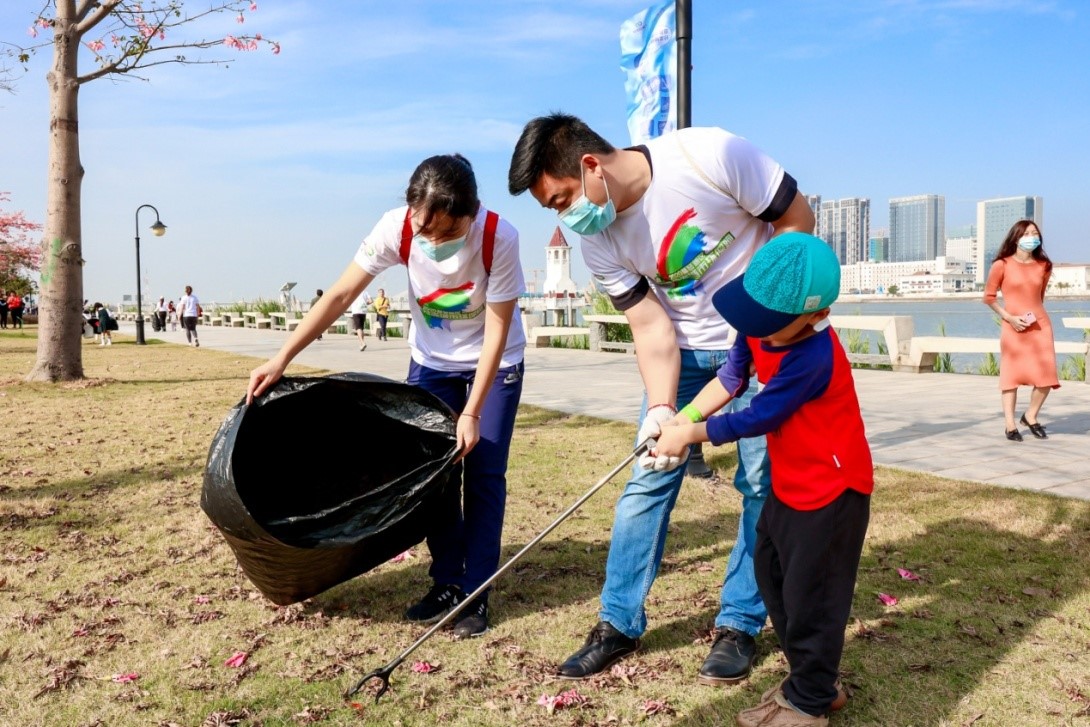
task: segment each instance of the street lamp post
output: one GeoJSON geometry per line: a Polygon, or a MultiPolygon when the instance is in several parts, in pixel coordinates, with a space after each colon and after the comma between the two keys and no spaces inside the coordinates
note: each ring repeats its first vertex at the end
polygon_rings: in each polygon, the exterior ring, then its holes
{"type": "Polygon", "coordinates": [[[160,237],[166,232],[167,227],[160,221],[157,209],[149,204],[143,204],[136,209],[135,218],[135,231],[137,282],[136,295],[137,306],[136,329],[136,344],[141,345],[146,344],[144,333],[144,321],[142,315],[141,278],[139,222],[139,211],[147,207],[156,213],[156,221],[150,228],[155,236],[160,237]]]}

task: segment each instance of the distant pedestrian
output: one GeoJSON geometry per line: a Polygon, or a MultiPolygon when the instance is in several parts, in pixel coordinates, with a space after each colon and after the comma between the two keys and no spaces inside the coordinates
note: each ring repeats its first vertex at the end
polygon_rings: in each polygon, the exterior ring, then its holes
{"type": "Polygon", "coordinates": [[[23,328],[22,316],[24,305],[21,297],[15,291],[11,291],[8,296],[6,302],[8,310],[11,320],[12,328],[23,328]]]}
{"type": "Polygon", "coordinates": [[[167,318],[168,310],[164,297],[159,297],[155,312],[156,318],[156,331],[165,331],[167,318]]]}
{"type": "Polygon", "coordinates": [[[7,328],[8,324],[9,310],[7,302],[7,293],[0,289],[0,328],[7,328]]]}
{"type": "Polygon", "coordinates": [[[176,306],[173,300],[168,301],[168,319],[170,323],[172,332],[177,331],[178,323],[178,314],[176,306]]]}
{"type": "Polygon", "coordinates": [[[390,306],[390,300],[386,296],[384,289],[380,288],[377,296],[373,302],[373,307],[376,313],[377,324],[378,324],[377,338],[382,341],[387,341],[387,329],[390,306]]]}
{"type": "MultiPolygon", "coordinates": [[[[310,309],[313,310],[316,305],[323,295],[323,289],[317,289],[315,297],[312,298],[310,304],[310,309]]],[[[323,340],[323,335],[319,334],[315,340],[323,340]]]]}
{"type": "Polygon", "coordinates": [[[99,323],[99,329],[101,333],[100,346],[108,346],[112,344],[111,324],[110,326],[111,317],[108,310],[101,303],[96,302],[93,309],[99,323]]]}
{"type": "Polygon", "coordinates": [[[364,291],[359,294],[349,308],[352,319],[352,327],[360,343],[359,350],[363,352],[366,348],[365,337],[365,329],[366,315],[371,299],[371,297],[364,291]]]}
{"type": "Polygon", "coordinates": [[[989,273],[983,301],[1001,318],[999,379],[1007,440],[1019,442],[1024,441],[1015,419],[1018,386],[1027,385],[1033,387],[1029,405],[1020,420],[1036,438],[1047,439],[1047,433],[1038,420],[1040,410],[1051,389],[1059,388],[1053,330],[1043,303],[1053,265],[1044,251],[1040,229],[1032,220],[1021,220],[1013,225],[1000,247],[989,273]],[[1001,290],[1003,294],[1003,306],[998,305],[997,294],[1001,290]]]}
{"type": "Polygon", "coordinates": [[[200,347],[197,331],[197,323],[200,312],[200,305],[198,297],[194,294],[192,287],[187,285],[185,288],[185,295],[180,299],[178,307],[183,327],[186,332],[187,344],[197,347],[200,347]]]}

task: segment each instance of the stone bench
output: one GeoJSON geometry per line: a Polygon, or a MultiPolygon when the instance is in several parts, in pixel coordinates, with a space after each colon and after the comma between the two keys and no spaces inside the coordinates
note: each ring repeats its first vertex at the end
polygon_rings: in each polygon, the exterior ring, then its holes
{"type": "Polygon", "coordinates": [[[551,343],[551,339],[555,337],[589,336],[589,328],[583,327],[557,326],[538,326],[528,330],[528,343],[535,347],[549,347],[551,343]]]}

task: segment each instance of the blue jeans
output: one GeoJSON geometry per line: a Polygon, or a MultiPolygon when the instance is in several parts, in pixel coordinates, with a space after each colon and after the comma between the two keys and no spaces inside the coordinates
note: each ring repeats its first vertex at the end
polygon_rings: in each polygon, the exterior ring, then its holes
{"type": "MultiPolygon", "coordinates": [[[[644,602],[658,571],[664,548],[669,521],[685,472],[684,466],[669,472],[648,471],[637,464],[617,504],[601,600],[600,618],[631,638],[638,638],[646,629],[647,624],[644,602]]],[[[753,562],[757,521],[771,488],[770,469],[764,436],[738,441],[738,465],[733,484],[743,499],[737,538],[727,563],[716,627],[730,627],[755,636],[764,625],[767,613],[756,583],[753,562]]],[[[677,405],[681,406],[692,400],[726,360],[727,351],[698,351],[682,349],[677,405]]],[[[738,411],[748,406],[756,391],[755,379],[745,395],[732,401],[725,410],[738,411]]],[[[648,405],[645,393],[640,419],[641,425],[648,405]]]]}
{"type": "MultiPolygon", "coordinates": [[[[524,365],[520,363],[514,366],[499,368],[481,411],[479,442],[457,467],[453,476],[460,479],[461,487],[448,488],[450,500],[441,510],[448,516],[428,534],[427,544],[433,561],[428,573],[436,584],[460,586],[466,594],[475,590],[497,571],[501,550],[501,534],[505,511],[507,463],[516,414],[523,386],[524,365]]],[[[476,377],[474,371],[447,372],[429,368],[411,361],[407,383],[417,385],[441,399],[456,412],[462,412],[476,377]]]]}

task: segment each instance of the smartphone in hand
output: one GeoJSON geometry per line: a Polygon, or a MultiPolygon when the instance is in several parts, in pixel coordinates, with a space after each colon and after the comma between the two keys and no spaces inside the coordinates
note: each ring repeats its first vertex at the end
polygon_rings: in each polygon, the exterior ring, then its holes
{"type": "Polygon", "coordinates": [[[1021,318],[1024,324],[1027,326],[1034,324],[1037,320],[1035,315],[1032,311],[1024,314],[1021,318]]]}

